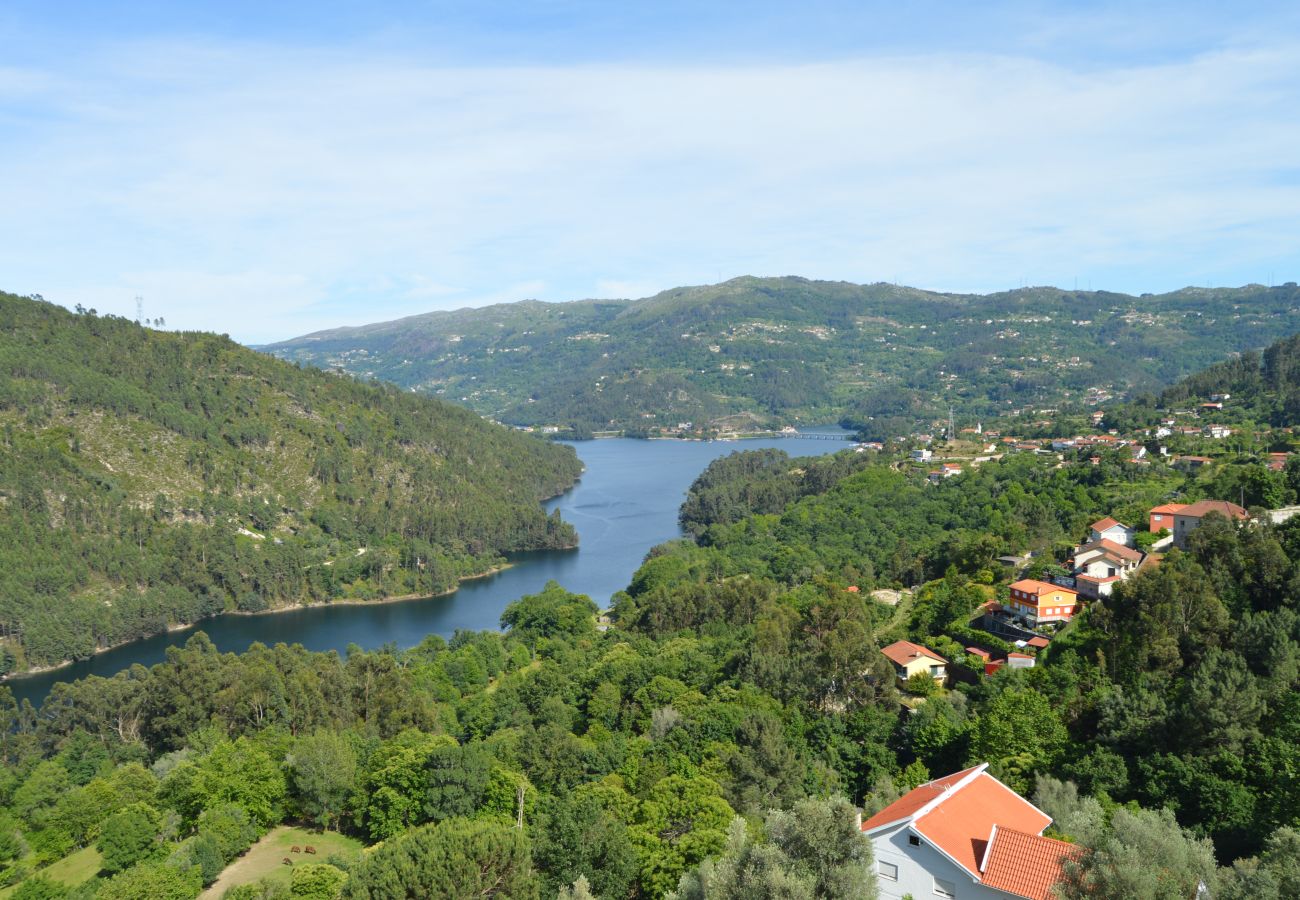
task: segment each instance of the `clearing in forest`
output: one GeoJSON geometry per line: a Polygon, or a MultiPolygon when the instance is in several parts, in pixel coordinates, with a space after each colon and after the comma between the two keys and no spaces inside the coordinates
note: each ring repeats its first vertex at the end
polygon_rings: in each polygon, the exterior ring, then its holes
{"type": "Polygon", "coordinates": [[[297,827],[280,826],[271,831],[225,869],[214,883],[200,895],[200,900],[219,900],[229,888],[254,882],[267,877],[289,883],[293,866],[284,865],[283,860],[289,857],[295,866],[307,863],[326,863],[331,853],[354,857],[362,847],[361,842],[336,832],[317,832],[297,827]],[[304,847],[309,845],[315,848],[316,855],[290,852],[293,846],[304,847]]]}

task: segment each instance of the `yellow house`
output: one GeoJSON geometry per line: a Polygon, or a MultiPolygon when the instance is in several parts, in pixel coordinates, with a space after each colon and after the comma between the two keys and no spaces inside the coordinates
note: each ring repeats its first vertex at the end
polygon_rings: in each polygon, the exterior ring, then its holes
{"type": "Polygon", "coordinates": [[[895,672],[900,681],[905,682],[914,674],[925,673],[941,684],[945,681],[947,660],[925,647],[906,641],[898,641],[882,649],[882,653],[894,664],[895,672]]]}

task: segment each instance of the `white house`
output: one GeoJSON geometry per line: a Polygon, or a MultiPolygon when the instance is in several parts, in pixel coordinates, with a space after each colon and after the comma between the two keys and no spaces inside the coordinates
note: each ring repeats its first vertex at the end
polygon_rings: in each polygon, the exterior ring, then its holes
{"type": "Polygon", "coordinates": [[[1090,527],[1090,542],[1095,542],[1103,540],[1109,540],[1126,547],[1133,547],[1135,543],[1134,529],[1127,526],[1110,517],[1094,522],[1090,527]]]}
{"type": "Polygon", "coordinates": [[[1050,900],[1053,886],[1062,879],[1062,862],[1080,852],[1075,845],[1041,836],[1052,819],[988,773],[986,763],[972,768],[923,784],[863,822],[862,829],[873,841],[879,893],[882,900],[899,900],[909,894],[917,900],[1009,900],[1050,900]]]}

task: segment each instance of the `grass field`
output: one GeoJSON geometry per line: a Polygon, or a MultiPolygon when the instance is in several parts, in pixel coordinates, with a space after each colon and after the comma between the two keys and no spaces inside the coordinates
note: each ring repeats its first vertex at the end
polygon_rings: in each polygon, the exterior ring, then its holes
{"type": "MultiPolygon", "coordinates": [[[[95,847],[88,847],[74,852],[42,869],[37,872],[55,881],[74,887],[79,885],[95,876],[101,867],[101,855],[95,847]]],[[[8,897],[17,889],[16,885],[0,891],[0,898],[8,897]]]]}
{"type": "Polygon", "coordinates": [[[215,883],[201,895],[200,900],[220,900],[225,891],[234,886],[251,883],[267,877],[289,884],[292,868],[283,864],[283,859],[290,858],[295,865],[311,862],[325,863],[331,854],[356,855],[363,845],[357,840],[332,832],[316,832],[301,828],[281,826],[273,830],[223,871],[215,883]],[[312,845],[317,852],[314,856],[290,852],[293,846],[302,846],[312,845]]]}

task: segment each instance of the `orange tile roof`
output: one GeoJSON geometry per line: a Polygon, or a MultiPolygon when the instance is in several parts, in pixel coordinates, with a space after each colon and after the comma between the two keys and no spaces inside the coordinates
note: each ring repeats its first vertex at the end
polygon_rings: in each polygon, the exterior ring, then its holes
{"type": "Polygon", "coordinates": [[[1077,858],[1083,851],[1079,846],[1002,826],[996,826],[989,842],[981,880],[983,884],[1031,900],[1051,900],[1053,886],[1063,879],[1063,860],[1077,858]]]}
{"type": "Polygon", "coordinates": [[[905,666],[910,662],[921,657],[927,657],[946,664],[949,661],[924,646],[901,640],[885,647],[881,650],[890,660],[901,666],[905,666]]]}
{"type": "Polygon", "coordinates": [[[1211,512],[1217,512],[1229,518],[1244,519],[1248,517],[1247,512],[1241,507],[1228,501],[1210,500],[1202,500],[1187,506],[1176,514],[1187,517],[1200,518],[1211,512]]]}
{"type": "Polygon", "coordinates": [[[977,777],[949,795],[913,822],[914,829],[974,877],[980,878],[980,864],[993,826],[997,825],[1038,834],[1052,822],[1050,818],[992,776],[982,771],[977,777]]]}
{"type": "Polygon", "coordinates": [[[1187,504],[1171,503],[1151,508],[1150,513],[1155,514],[1174,514],[1186,508],[1187,504]]]}
{"type": "Polygon", "coordinates": [[[1032,579],[1023,579],[1010,585],[1011,589],[1017,590],[1023,593],[1038,596],[1045,592],[1054,591],[1062,591],[1071,594],[1077,594],[1077,592],[1065,587],[1032,579]]]}
{"type": "Polygon", "coordinates": [[[1095,531],[1101,532],[1116,526],[1127,527],[1109,516],[1091,524],[1090,528],[1095,531]]]}
{"type": "Polygon", "coordinates": [[[905,821],[930,802],[942,796],[946,790],[981,768],[977,766],[932,781],[917,787],[866,820],[862,826],[862,831],[870,831],[880,826],[896,822],[905,821]]]}

